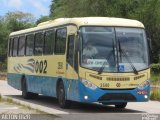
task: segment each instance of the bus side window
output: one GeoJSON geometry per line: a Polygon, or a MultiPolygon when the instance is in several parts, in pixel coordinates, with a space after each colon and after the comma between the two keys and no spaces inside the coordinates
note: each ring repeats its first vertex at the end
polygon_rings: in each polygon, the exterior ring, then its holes
{"type": "Polygon", "coordinates": [[[9,41],[9,46],[8,55],[11,56],[12,56],[12,50],[13,46],[12,48],[13,44],[13,38],[10,38],[9,41]]]}
{"type": "Polygon", "coordinates": [[[43,35],[45,35],[41,32],[37,33],[35,35],[35,44],[34,51],[34,55],[42,55],[43,51],[43,47],[44,39],[43,35]]]}
{"type": "Polygon", "coordinates": [[[18,53],[18,56],[24,56],[25,50],[25,36],[21,36],[19,39],[18,53]]]}
{"type": "Polygon", "coordinates": [[[45,33],[45,37],[44,41],[45,39],[44,46],[44,55],[52,55],[53,54],[55,39],[55,31],[53,30],[48,30],[50,31],[46,31],[45,33]]]}
{"type": "Polygon", "coordinates": [[[26,55],[28,56],[32,56],[33,55],[34,41],[34,34],[29,34],[31,35],[27,35],[26,44],[26,55]]]}
{"type": "Polygon", "coordinates": [[[18,42],[18,37],[15,37],[13,40],[13,56],[17,56],[17,52],[18,42]]]}
{"type": "Polygon", "coordinates": [[[73,60],[74,56],[73,58],[74,54],[74,38],[75,36],[74,35],[70,35],[69,37],[68,35],[68,44],[67,57],[67,61],[73,68],[73,60]]]}
{"type": "Polygon", "coordinates": [[[65,28],[59,28],[61,29],[57,29],[56,34],[55,47],[55,54],[65,54],[66,45],[66,41],[67,29],[65,28]]]}

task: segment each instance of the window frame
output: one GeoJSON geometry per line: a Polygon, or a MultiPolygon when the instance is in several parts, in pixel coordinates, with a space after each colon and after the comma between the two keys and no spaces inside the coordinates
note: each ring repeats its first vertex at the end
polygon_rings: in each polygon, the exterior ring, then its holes
{"type": "Polygon", "coordinates": [[[34,43],[35,39],[34,41],[35,37],[35,33],[31,34],[33,33],[30,33],[25,35],[26,36],[25,43],[25,56],[34,56],[34,47],[35,41],[34,43]],[[31,36],[29,35],[33,35],[33,51],[32,55],[27,55],[27,40],[28,36],[31,36]]]}
{"type": "Polygon", "coordinates": [[[9,37],[8,50],[8,56],[11,57],[12,57],[13,53],[13,40],[14,38],[12,36],[10,39],[9,37]]]}
{"type": "Polygon", "coordinates": [[[44,36],[45,30],[41,30],[43,31],[38,31],[34,32],[34,41],[33,54],[35,56],[43,56],[44,46],[44,36]],[[36,34],[40,34],[38,33],[42,33],[42,38],[43,36],[42,40],[43,39],[42,51],[41,55],[37,54],[35,54],[36,40],[36,34]]]}
{"type": "Polygon", "coordinates": [[[56,29],[54,28],[50,29],[46,29],[44,32],[44,38],[43,51],[43,55],[45,56],[52,55],[56,54],[54,52],[55,47],[56,33],[56,29]],[[46,38],[46,34],[47,32],[51,32],[52,30],[54,33],[54,40],[52,41],[53,43],[53,49],[52,54],[46,54],[45,52],[46,38]]]}
{"type": "Polygon", "coordinates": [[[75,34],[70,34],[69,36],[68,34],[67,40],[68,38],[67,45],[67,51],[66,60],[68,64],[69,64],[74,68],[75,65],[74,64],[75,54],[75,37],[76,39],[75,34]],[[72,62],[72,66],[71,63],[69,63],[68,59],[69,55],[69,37],[73,37],[74,39],[72,40],[73,42],[73,51],[72,62]]]}
{"type": "Polygon", "coordinates": [[[68,40],[67,35],[67,27],[63,27],[59,28],[56,28],[55,35],[55,39],[54,52],[55,55],[65,55],[66,53],[66,49],[67,43],[66,45],[67,41],[67,38],[68,40]],[[57,37],[57,31],[62,29],[65,29],[66,30],[66,34],[65,45],[65,49],[64,53],[56,53],[56,49],[57,37]]]}
{"type": "Polygon", "coordinates": [[[18,53],[19,41],[19,36],[17,36],[13,38],[12,45],[12,57],[18,57],[18,53]],[[14,44],[15,46],[14,42],[17,37],[17,46],[16,55],[14,55],[14,44]]]}
{"type": "Polygon", "coordinates": [[[27,36],[25,35],[21,35],[20,37],[19,35],[18,43],[17,56],[25,56],[26,43],[26,40],[27,36]],[[25,37],[24,40],[24,55],[19,55],[19,52],[20,40],[21,37],[25,37]]]}

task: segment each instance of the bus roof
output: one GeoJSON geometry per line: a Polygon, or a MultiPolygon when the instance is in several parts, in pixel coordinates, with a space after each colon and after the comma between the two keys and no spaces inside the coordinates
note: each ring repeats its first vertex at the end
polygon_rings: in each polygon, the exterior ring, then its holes
{"type": "Polygon", "coordinates": [[[59,18],[54,20],[46,21],[48,22],[43,22],[39,24],[35,27],[11,33],[10,36],[18,35],[19,34],[23,34],[39,30],[43,29],[50,28],[58,26],[62,26],[68,24],[74,24],[78,27],[83,26],[113,26],[130,27],[135,27],[144,28],[144,25],[140,22],[136,20],[133,20],[121,18],[105,17],[80,17],[82,18],[78,17],[80,18],[59,18]]]}

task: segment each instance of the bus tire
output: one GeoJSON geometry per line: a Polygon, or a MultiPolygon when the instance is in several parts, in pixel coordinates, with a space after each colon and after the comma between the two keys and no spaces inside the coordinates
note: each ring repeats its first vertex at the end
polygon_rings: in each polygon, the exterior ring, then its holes
{"type": "Polygon", "coordinates": [[[25,99],[33,99],[38,97],[38,94],[34,93],[28,92],[27,87],[27,85],[25,77],[23,77],[22,80],[22,85],[21,83],[22,87],[22,97],[25,99]]]}
{"type": "Polygon", "coordinates": [[[59,106],[62,108],[69,108],[71,104],[71,102],[65,99],[65,90],[64,85],[62,80],[61,79],[58,83],[57,90],[57,95],[59,106]]]}
{"type": "Polygon", "coordinates": [[[124,109],[127,105],[127,101],[126,103],[116,104],[115,103],[115,107],[119,109],[124,109]]]}

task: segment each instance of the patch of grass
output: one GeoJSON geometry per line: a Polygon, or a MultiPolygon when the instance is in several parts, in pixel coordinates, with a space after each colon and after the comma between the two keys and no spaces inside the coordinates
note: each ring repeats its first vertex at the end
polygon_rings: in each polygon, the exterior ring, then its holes
{"type": "Polygon", "coordinates": [[[156,100],[160,101],[160,89],[154,89],[156,90],[152,90],[151,93],[150,99],[152,100],[156,100]]]}
{"type": "Polygon", "coordinates": [[[38,109],[30,107],[31,106],[21,104],[21,103],[14,101],[10,98],[2,98],[0,95],[0,100],[1,102],[5,102],[9,104],[13,104],[21,107],[24,109],[30,110],[34,111],[39,114],[48,116],[52,118],[55,118],[56,116],[57,115],[49,114],[47,113],[38,109]]]}
{"type": "Polygon", "coordinates": [[[160,74],[153,74],[152,72],[151,77],[151,84],[154,85],[160,85],[160,74]]]}
{"type": "Polygon", "coordinates": [[[3,96],[0,96],[0,101],[3,102],[8,102],[6,103],[12,104],[13,102],[13,100],[9,98],[5,98],[5,99],[1,97],[3,96]]]}
{"type": "Polygon", "coordinates": [[[5,101],[9,103],[13,103],[13,100],[9,98],[5,99],[7,100],[2,99],[5,101]]]}
{"type": "Polygon", "coordinates": [[[25,110],[34,111],[31,113],[36,114],[38,114],[39,117],[43,119],[43,118],[49,120],[55,120],[55,119],[57,116],[53,114],[49,114],[40,110],[39,110],[35,108],[33,108],[27,105],[24,105],[18,102],[14,101],[10,98],[5,98],[1,97],[1,94],[0,97],[0,102],[2,102],[13,105],[17,105],[18,106],[22,108],[20,109],[27,109],[25,110]]]}

